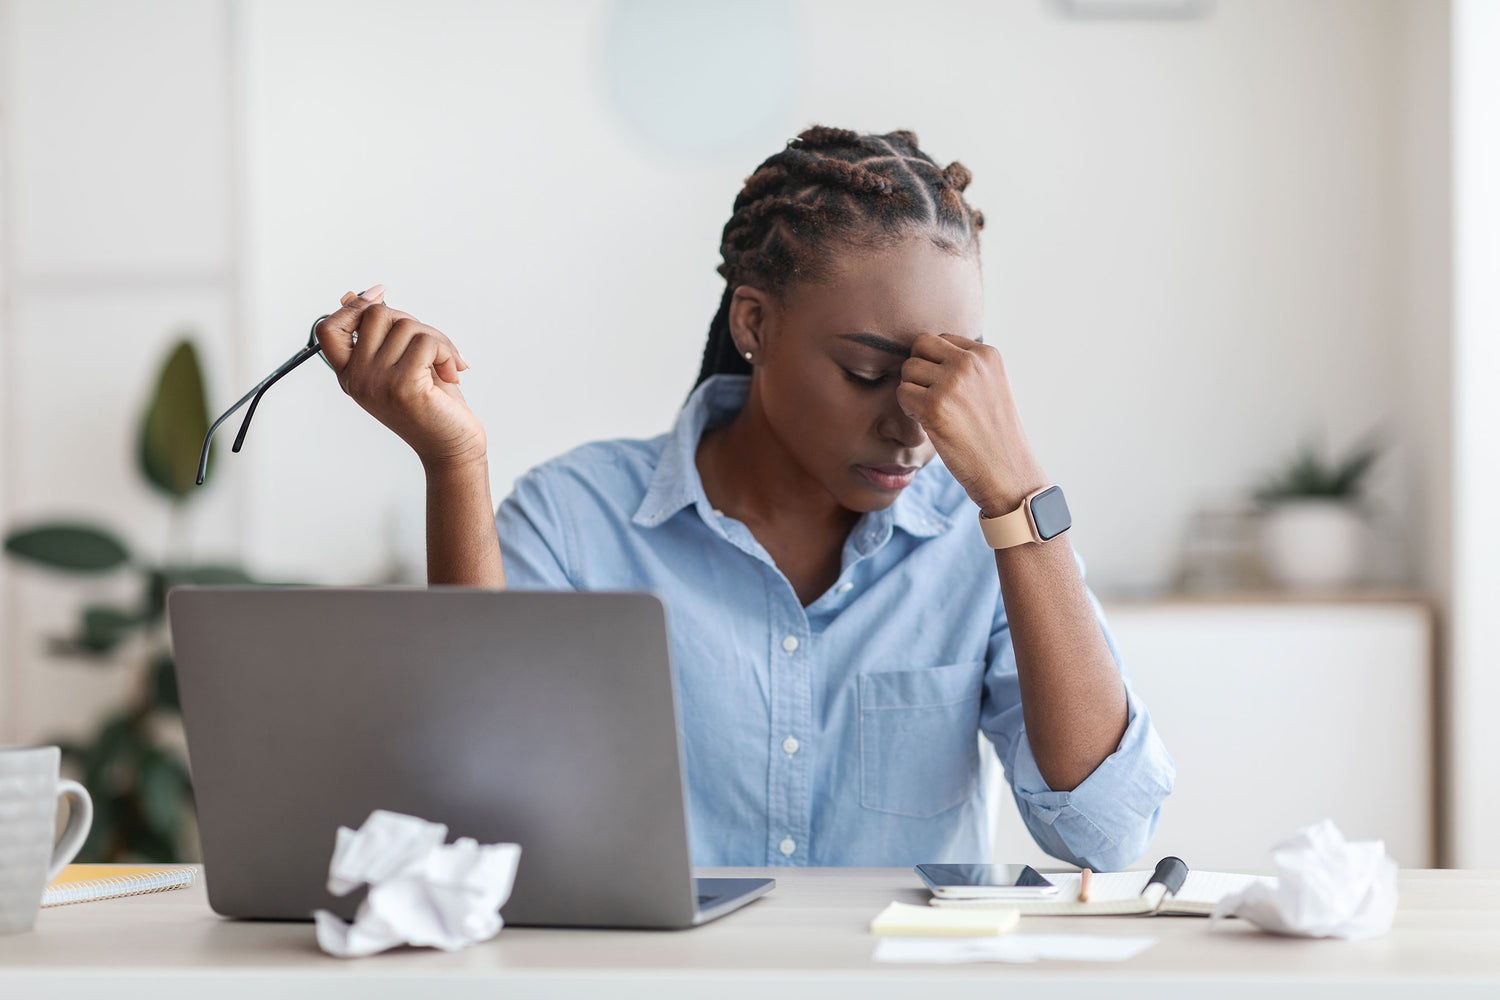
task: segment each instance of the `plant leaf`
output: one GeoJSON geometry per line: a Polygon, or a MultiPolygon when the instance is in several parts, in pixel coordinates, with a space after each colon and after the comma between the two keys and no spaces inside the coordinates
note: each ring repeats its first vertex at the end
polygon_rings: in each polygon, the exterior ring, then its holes
{"type": "Polygon", "coordinates": [[[57,655],[104,659],[115,650],[131,630],[141,625],[142,621],[138,615],[116,607],[100,605],[92,605],[85,608],[82,615],[79,632],[71,637],[53,639],[49,645],[50,651],[57,655]]]}
{"type": "Polygon", "coordinates": [[[176,844],[177,829],[165,831],[143,824],[133,831],[127,846],[130,852],[152,863],[172,863],[179,860],[176,844]]]}
{"type": "Polygon", "coordinates": [[[142,816],[146,824],[169,841],[175,841],[177,828],[180,824],[185,788],[178,771],[172,767],[167,754],[157,746],[145,748],[140,759],[139,782],[142,816]]]}
{"type": "Polygon", "coordinates": [[[1334,474],[1335,487],[1340,495],[1355,495],[1361,492],[1363,485],[1362,481],[1371,470],[1380,454],[1380,446],[1372,443],[1354,451],[1334,474]]]}
{"type": "Polygon", "coordinates": [[[115,794],[119,786],[126,783],[115,780],[122,772],[128,774],[134,767],[140,740],[136,732],[137,720],[135,714],[127,710],[108,719],[101,727],[92,746],[87,749],[88,757],[82,782],[96,800],[115,794]]]}
{"type": "Polygon", "coordinates": [[[141,623],[138,615],[120,608],[100,605],[91,605],[84,609],[82,619],[82,631],[79,637],[81,642],[102,652],[114,649],[131,630],[141,623]]]}
{"type": "Polygon", "coordinates": [[[116,804],[113,796],[99,796],[90,788],[90,796],[93,801],[94,815],[88,835],[76,859],[80,863],[106,863],[116,860],[108,855],[108,847],[113,837],[116,824],[116,804]]]}
{"type": "Polygon", "coordinates": [[[128,709],[108,718],[88,747],[69,746],[70,758],[83,764],[83,780],[95,804],[95,819],[80,859],[99,862],[118,861],[132,857],[167,862],[180,858],[185,815],[192,807],[191,781],[186,767],[171,750],[153,742],[142,712],[128,709]]]}
{"type": "Polygon", "coordinates": [[[16,531],[5,537],[5,550],[12,556],[64,571],[92,573],[114,570],[130,561],[129,550],[116,536],[93,526],[73,523],[55,522],[16,531]]]}
{"type": "Polygon", "coordinates": [[[192,566],[168,567],[165,572],[168,587],[179,585],[201,585],[205,586],[250,584],[256,581],[241,568],[225,564],[205,564],[192,566]]]}
{"type": "Polygon", "coordinates": [[[112,820],[110,827],[105,832],[100,851],[108,856],[104,860],[115,862],[128,860],[133,854],[131,845],[136,841],[141,824],[139,804],[135,789],[131,788],[109,797],[112,820]]]}
{"type": "Polygon", "coordinates": [[[167,759],[169,765],[177,775],[184,794],[191,804],[195,797],[190,771],[186,763],[173,754],[168,754],[167,759]]]}
{"type": "Polygon", "coordinates": [[[208,430],[209,420],[201,368],[193,342],[184,338],[176,344],[160,374],[155,392],[142,421],[138,442],[138,465],[149,484],[175,500],[182,499],[195,489],[197,468],[201,447],[208,430]]]}
{"type": "Polygon", "coordinates": [[[94,862],[118,861],[116,846],[127,838],[132,814],[133,776],[139,749],[138,718],[128,709],[108,718],[99,729],[92,744],[83,748],[81,781],[87,789],[94,804],[94,821],[79,859],[94,862]]]}
{"type": "Polygon", "coordinates": [[[148,572],[141,616],[145,622],[152,623],[164,616],[166,601],[166,594],[170,584],[166,572],[158,568],[151,568],[148,572]]]}
{"type": "Polygon", "coordinates": [[[1376,440],[1356,449],[1341,463],[1328,462],[1321,456],[1319,448],[1311,441],[1306,441],[1280,474],[1265,481],[1254,493],[1255,499],[1264,504],[1301,497],[1358,500],[1364,485],[1363,480],[1379,456],[1383,446],[1376,440]]]}
{"type": "Polygon", "coordinates": [[[177,680],[173,658],[168,654],[163,654],[155,660],[151,669],[151,687],[154,705],[159,708],[180,713],[180,704],[177,680]]]}
{"type": "Polygon", "coordinates": [[[77,768],[81,767],[86,753],[86,747],[66,739],[55,737],[46,742],[59,746],[61,762],[65,767],[70,766],[77,768]]]}
{"type": "Polygon", "coordinates": [[[52,656],[94,661],[98,665],[106,665],[114,662],[110,655],[112,650],[92,647],[77,637],[53,637],[48,640],[47,649],[52,656]]]}

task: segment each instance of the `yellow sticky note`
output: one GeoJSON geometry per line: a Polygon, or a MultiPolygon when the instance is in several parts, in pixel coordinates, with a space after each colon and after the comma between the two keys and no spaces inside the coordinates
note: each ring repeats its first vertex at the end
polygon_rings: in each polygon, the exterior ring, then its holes
{"type": "Polygon", "coordinates": [[[913,905],[899,902],[893,902],[872,920],[870,927],[872,933],[879,935],[922,936],[988,936],[1004,934],[1014,929],[1019,921],[1019,911],[1011,908],[960,909],[913,905]]]}

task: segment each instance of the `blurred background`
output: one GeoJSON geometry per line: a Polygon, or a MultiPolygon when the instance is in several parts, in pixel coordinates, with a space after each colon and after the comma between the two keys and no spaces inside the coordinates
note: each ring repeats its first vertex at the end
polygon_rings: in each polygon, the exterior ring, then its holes
{"type": "MultiPolygon", "coordinates": [[[[423,581],[423,479],[410,450],[348,399],[322,364],[305,364],[270,391],[240,454],[228,453],[237,418],[220,433],[207,486],[182,480],[197,444],[171,430],[214,417],[299,348],[342,293],[385,282],[388,302],[449,333],[472,364],[463,391],[488,430],[495,500],[528,468],[584,440],[663,433],[691,389],[719,295],[718,237],[744,177],[807,125],[914,131],[933,158],[972,169],[968,201],[985,212],[986,339],[1001,347],[1034,447],[1074,507],[1074,543],[1180,772],[1155,847],[1206,867],[1263,867],[1274,839],[1328,814],[1352,837],[1381,837],[1403,865],[1500,865],[1500,731],[1484,722],[1500,695],[1500,640],[1486,624],[1500,596],[1500,530],[1486,518],[1495,496],[1500,238],[1500,6],[1483,0],[1022,0],[895,2],[148,0],[0,0],[0,521],[10,540],[0,571],[0,743],[62,742],[103,807],[93,856],[191,858],[196,850],[159,595],[172,581],[247,579],[347,584],[423,581]]],[[[1016,861],[1036,852],[997,794],[996,849],[1016,861]]]]}

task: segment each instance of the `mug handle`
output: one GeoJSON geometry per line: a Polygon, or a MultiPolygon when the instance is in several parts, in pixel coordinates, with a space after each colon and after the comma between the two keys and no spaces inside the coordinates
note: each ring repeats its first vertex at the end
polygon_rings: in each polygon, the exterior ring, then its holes
{"type": "Polygon", "coordinates": [[[48,883],[52,882],[79,852],[90,830],[93,816],[93,805],[85,786],[71,779],[61,779],[58,784],[58,796],[69,798],[69,814],[65,828],[52,853],[47,878],[48,883]]]}

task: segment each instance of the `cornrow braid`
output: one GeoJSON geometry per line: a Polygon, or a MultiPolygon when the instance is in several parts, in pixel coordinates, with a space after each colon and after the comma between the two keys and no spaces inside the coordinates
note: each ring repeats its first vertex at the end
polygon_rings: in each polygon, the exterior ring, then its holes
{"type": "Polygon", "coordinates": [[[735,287],[748,283],[776,295],[783,295],[794,281],[821,281],[829,277],[840,248],[889,246],[913,231],[926,233],[940,248],[955,253],[977,252],[984,215],[967,204],[962,194],[971,181],[971,172],[957,161],[942,168],[919,147],[915,133],[905,130],[873,135],[815,124],[788,141],[785,148],[763,161],[745,181],[721,236],[722,261],[716,269],[726,283],[718,312],[711,323],[697,384],[718,373],[749,374],[751,366],[740,356],[729,333],[728,314],[735,287]]]}

